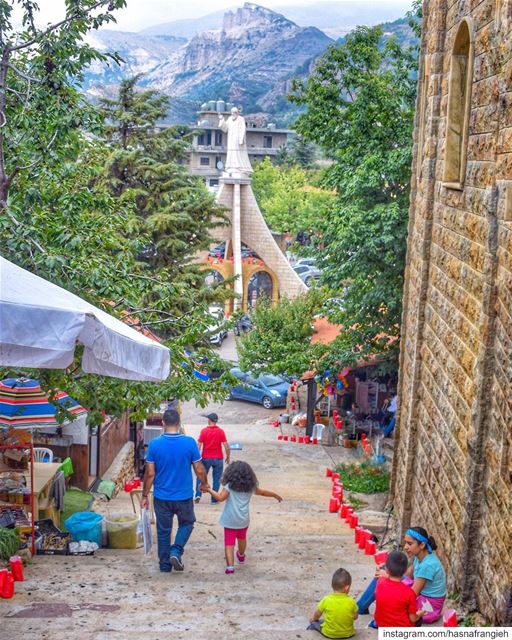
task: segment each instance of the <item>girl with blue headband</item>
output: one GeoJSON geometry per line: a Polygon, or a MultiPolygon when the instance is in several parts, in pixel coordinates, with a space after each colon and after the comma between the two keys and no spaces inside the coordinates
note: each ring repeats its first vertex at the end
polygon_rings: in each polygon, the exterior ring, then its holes
{"type": "MultiPolygon", "coordinates": [[[[412,561],[402,581],[412,588],[417,597],[417,608],[426,612],[422,618],[423,623],[428,624],[440,619],[446,596],[446,578],[444,569],[440,561],[434,552],[437,547],[435,540],[421,527],[414,527],[407,530],[404,537],[404,551],[412,561]]],[[[378,578],[388,575],[384,569],[380,568],[373,579],[357,602],[359,615],[369,614],[369,606],[375,601],[375,590],[378,578]]]]}
{"type": "Polygon", "coordinates": [[[427,613],[423,617],[423,622],[428,624],[437,621],[441,616],[446,596],[446,577],[444,569],[438,557],[434,552],[437,546],[433,537],[428,535],[427,531],[420,527],[413,527],[406,530],[404,537],[404,551],[413,561],[406,574],[412,581],[411,585],[417,596],[417,604],[419,609],[426,609],[427,613]],[[428,602],[430,606],[425,607],[425,602],[428,602]],[[431,607],[432,611],[428,611],[431,607]]]}

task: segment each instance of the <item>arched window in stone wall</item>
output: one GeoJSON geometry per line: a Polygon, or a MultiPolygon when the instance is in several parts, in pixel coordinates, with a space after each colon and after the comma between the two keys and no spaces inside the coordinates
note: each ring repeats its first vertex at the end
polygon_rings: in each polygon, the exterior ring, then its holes
{"type": "Polygon", "coordinates": [[[467,18],[460,23],[455,39],[451,59],[448,95],[448,107],[443,180],[446,187],[462,189],[465,180],[469,121],[471,102],[471,94],[473,71],[473,38],[472,27],[467,18]]]}

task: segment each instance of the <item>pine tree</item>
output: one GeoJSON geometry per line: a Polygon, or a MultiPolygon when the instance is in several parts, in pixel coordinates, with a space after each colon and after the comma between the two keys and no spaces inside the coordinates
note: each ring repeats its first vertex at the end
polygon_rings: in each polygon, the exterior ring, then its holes
{"type": "Polygon", "coordinates": [[[146,247],[141,256],[151,271],[164,272],[176,288],[176,297],[172,300],[147,300],[152,304],[161,304],[180,315],[197,311],[200,304],[225,299],[227,294],[223,287],[206,287],[204,280],[204,273],[197,258],[199,252],[208,248],[212,241],[210,230],[224,222],[224,215],[200,179],[189,174],[185,165],[187,145],[191,135],[183,126],[158,126],[168,112],[169,99],[152,91],[137,90],[140,75],[122,82],[116,100],[101,100],[107,136],[111,149],[105,180],[116,195],[134,205],[143,230],[151,236],[152,244],[146,247]]]}

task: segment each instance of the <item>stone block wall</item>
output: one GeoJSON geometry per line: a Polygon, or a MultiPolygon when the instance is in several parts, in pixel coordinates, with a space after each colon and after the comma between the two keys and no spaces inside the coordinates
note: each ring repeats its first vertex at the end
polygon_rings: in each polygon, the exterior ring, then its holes
{"type": "Polygon", "coordinates": [[[135,474],[134,467],[134,443],[129,440],[122,448],[116,456],[111,465],[103,475],[101,480],[106,480],[113,481],[116,485],[114,495],[117,495],[122,489],[126,481],[133,479],[135,474]]]}
{"type": "Polygon", "coordinates": [[[392,486],[398,534],[410,525],[426,527],[436,538],[449,581],[449,589],[460,591],[464,607],[478,609],[496,623],[503,623],[512,583],[512,224],[512,2],[491,0],[425,0],[415,145],[400,367],[398,420],[392,486]],[[455,35],[463,18],[472,25],[474,58],[465,179],[462,191],[443,186],[450,61],[455,35]]]}

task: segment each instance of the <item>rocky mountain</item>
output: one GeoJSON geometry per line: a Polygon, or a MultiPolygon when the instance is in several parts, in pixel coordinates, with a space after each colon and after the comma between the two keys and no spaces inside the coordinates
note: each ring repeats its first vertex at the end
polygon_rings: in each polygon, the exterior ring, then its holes
{"type": "Polygon", "coordinates": [[[95,35],[103,49],[117,50],[126,62],[123,66],[95,64],[86,75],[85,89],[90,96],[112,95],[121,78],[138,73],[145,73],[142,84],[172,97],[173,106],[170,121],[193,121],[199,104],[205,100],[220,97],[243,106],[246,113],[257,111],[280,115],[286,102],[284,96],[290,88],[291,78],[305,75],[316,58],[323,53],[332,40],[315,27],[300,27],[280,14],[251,3],[245,3],[243,7],[224,14],[221,28],[196,35],[187,42],[175,36],[130,34],[103,31],[95,35]]]}

